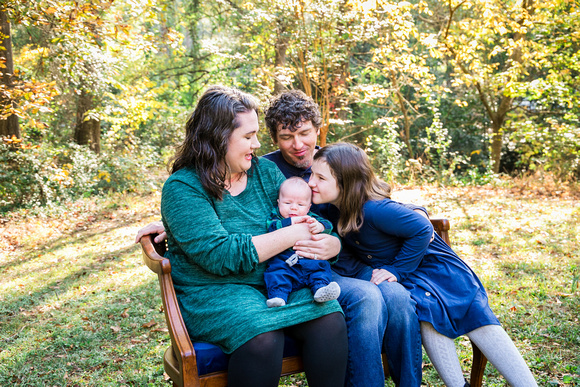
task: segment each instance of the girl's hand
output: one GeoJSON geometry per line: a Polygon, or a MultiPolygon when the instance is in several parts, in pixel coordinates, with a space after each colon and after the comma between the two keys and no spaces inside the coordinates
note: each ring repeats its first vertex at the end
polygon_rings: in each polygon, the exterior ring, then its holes
{"type": "Polygon", "coordinates": [[[394,275],[390,272],[384,269],[374,269],[372,275],[370,282],[376,284],[374,285],[378,285],[381,283],[385,281],[390,282],[397,282],[397,279],[395,275],[394,275]]]}

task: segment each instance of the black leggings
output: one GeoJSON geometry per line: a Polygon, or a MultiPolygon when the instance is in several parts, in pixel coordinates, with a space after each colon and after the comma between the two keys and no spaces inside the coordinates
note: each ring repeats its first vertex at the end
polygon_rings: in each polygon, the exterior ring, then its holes
{"type": "Polygon", "coordinates": [[[282,364],[285,333],[294,338],[302,345],[302,358],[307,379],[310,387],[336,387],[343,386],[345,377],[348,351],[346,324],[341,313],[336,312],[304,323],[289,327],[284,330],[271,331],[257,336],[245,343],[231,354],[228,369],[228,387],[261,387],[278,386],[282,364]]]}

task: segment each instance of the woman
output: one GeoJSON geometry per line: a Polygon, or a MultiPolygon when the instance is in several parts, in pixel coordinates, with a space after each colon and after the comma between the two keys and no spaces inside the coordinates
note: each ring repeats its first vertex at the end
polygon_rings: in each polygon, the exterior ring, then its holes
{"type": "Polygon", "coordinates": [[[433,236],[433,229],[428,219],[409,208],[389,199],[390,186],[375,177],[367,157],[363,150],[351,144],[339,143],[322,148],[315,155],[309,184],[313,192],[314,204],[329,203],[327,218],[337,222],[337,229],[343,240],[343,245],[368,266],[358,274],[359,278],[368,280],[378,285],[385,281],[391,282],[398,281],[408,289],[416,303],[424,347],[445,384],[452,387],[467,386],[455,351],[454,338],[465,334],[481,349],[484,354],[512,386],[528,387],[537,385],[529,369],[513,343],[489,307],[486,292],[476,275],[451,249],[438,235],[433,236]]]}
{"type": "Polygon", "coordinates": [[[267,234],[266,219],[276,202],[279,185],[285,179],[273,162],[255,159],[254,152],[260,145],[257,139],[258,126],[257,105],[251,96],[234,89],[213,86],[203,94],[186,126],[186,137],[175,158],[170,176],[163,187],[161,205],[162,217],[168,240],[167,256],[172,263],[172,277],[183,316],[192,340],[215,343],[226,353],[231,354],[228,369],[228,386],[277,386],[280,376],[285,332],[302,342],[302,354],[306,376],[311,386],[338,386],[343,384],[347,354],[346,326],[338,302],[314,303],[309,289],[295,292],[289,298],[287,307],[267,308],[263,275],[267,260],[294,245],[297,241],[311,238],[307,224],[298,224],[267,234]]]}

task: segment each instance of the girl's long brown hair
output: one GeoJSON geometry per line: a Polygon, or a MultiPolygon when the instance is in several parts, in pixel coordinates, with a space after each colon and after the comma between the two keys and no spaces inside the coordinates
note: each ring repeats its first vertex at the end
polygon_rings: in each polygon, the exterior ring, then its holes
{"type": "Polygon", "coordinates": [[[361,148],[349,143],[335,143],[318,150],[314,156],[314,160],[318,160],[326,162],[337,181],[340,192],[337,205],[340,211],[340,215],[338,223],[338,231],[341,236],[351,232],[358,232],[363,224],[363,205],[369,200],[378,200],[390,197],[391,189],[387,183],[377,178],[373,171],[369,160],[366,154],[361,148]]]}
{"type": "Polygon", "coordinates": [[[200,98],[194,111],[186,123],[186,133],[184,141],[178,149],[173,162],[171,173],[174,173],[183,168],[190,167],[195,169],[199,176],[204,189],[214,197],[218,199],[222,199],[226,179],[229,168],[225,160],[229,139],[232,133],[239,125],[237,117],[239,113],[254,111],[258,112],[258,104],[252,96],[236,89],[222,86],[210,86],[200,98]]]}

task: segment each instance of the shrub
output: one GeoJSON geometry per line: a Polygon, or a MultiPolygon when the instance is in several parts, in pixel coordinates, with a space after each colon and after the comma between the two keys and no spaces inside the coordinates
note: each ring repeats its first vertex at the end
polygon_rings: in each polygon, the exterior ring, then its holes
{"type": "Polygon", "coordinates": [[[125,150],[105,151],[100,155],[96,155],[86,146],[71,144],[55,147],[47,145],[25,145],[19,140],[5,140],[0,143],[0,163],[3,167],[0,171],[0,212],[20,207],[35,207],[66,202],[81,197],[112,191],[117,192],[152,190],[156,180],[150,177],[148,170],[161,164],[159,156],[151,147],[144,146],[129,153],[125,150]]]}

